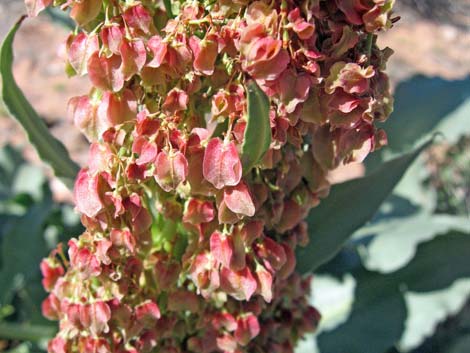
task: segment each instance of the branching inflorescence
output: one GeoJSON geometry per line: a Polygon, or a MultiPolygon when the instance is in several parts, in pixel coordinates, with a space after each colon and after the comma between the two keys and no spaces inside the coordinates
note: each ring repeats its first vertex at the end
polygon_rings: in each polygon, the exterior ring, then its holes
{"type": "MultiPolygon", "coordinates": [[[[384,132],[375,128],[373,122],[386,120],[391,111],[392,101],[384,68],[391,49],[379,50],[375,43],[376,33],[390,27],[393,0],[274,0],[270,1],[226,0],[188,1],[54,0],[54,5],[68,10],[79,27],[66,40],[67,72],[71,75],[88,75],[93,87],[88,94],[70,99],[69,116],[91,142],[88,166],[79,172],[74,191],[76,206],[86,227],[85,233],[69,242],[67,258],[59,246],[41,265],[44,287],[50,294],[43,304],[44,316],[60,322],[60,331],[48,346],[51,353],[79,352],[160,353],[186,352],[291,353],[299,339],[316,328],[320,314],[307,303],[311,277],[302,277],[295,272],[295,248],[309,242],[304,217],[330,191],[326,173],[342,164],[363,160],[368,153],[387,143],[384,132]],[[262,104],[248,116],[250,91],[262,104]],[[263,136],[262,121],[264,99],[268,136],[263,136]],[[246,132],[248,119],[254,119],[249,137],[246,132]],[[255,150],[267,141],[267,149],[255,150]]],[[[31,16],[52,4],[52,0],[26,0],[31,16]]]]}

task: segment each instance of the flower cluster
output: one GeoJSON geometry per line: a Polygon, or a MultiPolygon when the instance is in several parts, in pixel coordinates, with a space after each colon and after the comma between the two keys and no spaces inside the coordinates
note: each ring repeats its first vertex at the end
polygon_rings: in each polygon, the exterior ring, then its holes
{"type": "MultiPolygon", "coordinates": [[[[342,164],[363,160],[367,154],[387,142],[384,132],[375,128],[373,122],[386,120],[391,111],[392,101],[383,69],[391,51],[376,48],[376,32],[390,28],[393,0],[289,0],[257,1],[242,0],[186,1],[56,0],[53,4],[67,9],[80,28],[68,37],[64,51],[69,75],[88,75],[93,87],[88,94],[73,98],[69,104],[69,116],[90,141],[89,163],[77,176],[73,195],[87,232],[68,243],[68,257],[59,246],[41,265],[44,287],[50,294],[43,304],[44,316],[60,322],[60,331],[49,345],[49,352],[194,353],[292,352],[299,339],[316,328],[320,315],[308,303],[310,280],[295,273],[295,248],[308,242],[306,214],[328,194],[327,172],[342,164]],[[252,80],[269,97],[271,146],[253,168],[245,168],[241,151],[247,126],[247,83],[252,80]]],[[[51,4],[52,0],[25,1],[32,16],[51,4]]]]}

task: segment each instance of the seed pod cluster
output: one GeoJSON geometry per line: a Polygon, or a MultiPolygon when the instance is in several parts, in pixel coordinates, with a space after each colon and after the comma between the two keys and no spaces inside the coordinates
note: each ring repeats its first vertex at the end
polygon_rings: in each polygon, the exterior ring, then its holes
{"type": "MultiPolygon", "coordinates": [[[[68,243],[68,257],[59,246],[41,265],[44,287],[50,294],[43,304],[44,316],[60,322],[60,331],[49,345],[49,352],[186,353],[290,353],[305,334],[314,331],[321,316],[307,301],[311,279],[296,274],[295,248],[309,242],[305,215],[329,193],[328,172],[343,164],[360,161],[387,142],[385,133],[373,125],[388,118],[393,107],[384,66],[392,50],[380,50],[375,43],[376,34],[391,27],[392,0],[285,0],[259,1],[239,0],[188,1],[55,0],[53,5],[69,10],[78,27],[65,42],[66,64],[68,75],[87,75],[93,85],[89,93],[69,100],[69,117],[90,141],[89,164],[77,176],[74,191],[76,205],[87,231],[68,243]],[[250,88],[266,97],[266,113],[249,107],[250,88]],[[269,136],[255,137],[264,118],[269,136]]],[[[25,1],[31,15],[35,15],[53,1],[25,1]]]]}

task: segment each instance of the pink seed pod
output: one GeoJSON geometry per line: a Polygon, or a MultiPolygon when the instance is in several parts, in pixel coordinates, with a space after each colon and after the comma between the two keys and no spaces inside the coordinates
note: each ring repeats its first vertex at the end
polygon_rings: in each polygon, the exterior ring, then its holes
{"type": "Polygon", "coordinates": [[[212,203],[208,201],[203,201],[195,198],[191,198],[188,203],[185,212],[183,216],[183,222],[192,223],[190,224],[198,225],[198,224],[211,222],[215,216],[215,211],[214,207],[212,203]]]}
{"type": "Polygon", "coordinates": [[[76,239],[71,239],[68,244],[69,248],[68,254],[70,259],[70,265],[78,271],[79,271],[82,278],[86,278],[95,277],[99,275],[102,270],[100,262],[93,252],[86,246],[82,247],[79,245],[76,239]]]}
{"type": "Polygon", "coordinates": [[[104,131],[110,128],[135,118],[136,112],[136,98],[133,92],[130,89],[126,89],[119,94],[115,94],[108,91],[104,92],[97,111],[97,115],[99,122],[99,129],[96,135],[101,136],[104,131]]]}
{"type": "Polygon", "coordinates": [[[47,298],[42,302],[41,309],[43,316],[50,320],[59,320],[61,314],[62,314],[60,306],[60,301],[54,294],[50,293],[47,298]]]}
{"type": "Polygon", "coordinates": [[[108,305],[105,302],[99,301],[94,303],[82,306],[80,312],[80,319],[83,327],[88,328],[92,334],[97,335],[108,332],[109,330],[108,322],[111,317],[111,311],[108,305]]]}
{"type": "Polygon", "coordinates": [[[74,198],[77,209],[82,213],[89,217],[95,217],[104,207],[102,200],[102,196],[104,191],[103,184],[100,174],[90,175],[87,169],[82,169],[79,173],[75,182],[74,191],[74,198]]]}
{"type": "Polygon", "coordinates": [[[257,288],[257,284],[256,280],[253,276],[249,268],[245,266],[245,268],[239,271],[234,271],[228,268],[222,268],[220,272],[220,284],[222,289],[237,300],[244,300],[249,301],[252,296],[255,292],[257,288]]]}
{"type": "Polygon", "coordinates": [[[235,186],[240,182],[242,174],[242,166],[235,144],[232,142],[223,142],[219,138],[214,138],[209,141],[204,154],[203,169],[204,178],[212,184],[216,189],[221,189],[225,186],[235,186]]]}
{"type": "Polygon", "coordinates": [[[146,65],[149,67],[156,68],[160,67],[165,60],[168,52],[168,44],[164,42],[160,36],[156,35],[148,39],[147,45],[153,57],[151,61],[146,65]]]}
{"type": "Polygon", "coordinates": [[[120,26],[112,25],[114,26],[106,26],[101,29],[100,34],[100,38],[105,48],[106,48],[113,54],[120,55],[120,49],[121,45],[124,35],[124,29],[120,26]]]}
{"type": "Polygon", "coordinates": [[[216,262],[214,258],[208,253],[202,253],[197,255],[196,255],[191,264],[189,271],[190,276],[192,280],[195,284],[203,296],[206,297],[210,294],[220,286],[220,279],[218,270],[215,269],[216,262]]]}
{"type": "Polygon", "coordinates": [[[101,125],[97,115],[98,103],[91,101],[88,95],[74,97],[69,100],[67,110],[67,115],[70,121],[73,121],[74,125],[86,136],[89,141],[95,141],[100,137],[100,133],[106,130],[107,127],[101,125]]]}
{"type": "Polygon", "coordinates": [[[247,28],[242,34],[240,39],[242,43],[246,43],[245,55],[245,59],[242,63],[243,69],[256,79],[261,80],[267,80],[271,81],[277,79],[281,73],[285,70],[290,61],[289,55],[287,53],[282,47],[282,41],[268,36],[253,37],[256,35],[260,28],[255,25],[252,26],[247,28]]]}
{"type": "Polygon", "coordinates": [[[179,111],[183,111],[187,109],[187,105],[189,100],[188,96],[186,92],[177,88],[173,88],[168,94],[163,104],[162,108],[170,113],[175,113],[179,111]]]}
{"type": "Polygon", "coordinates": [[[67,347],[67,341],[63,338],[62,338],[58,336],[54,338],[48,343],[48,352],[53,353],[66,353],[69,351],[67,347]]]}
{"type": "Polygon", "coordinates": [[[40,264],[40,268],[42,276],[43,276],[42,283],[43,286],[46,291],[50,292],[53,288],[58,279],[65,273],[64,269],[59,262],[49,258],[42,260],[40,264]]]}
{"type": "Polygon", "coordinates": [[[260,333],[260,327],[257,317],[251,314],[249,314],[238,318],[237,323],[237,328],[235,331],[234,336],[238,344],[242,346],[245,346],[254,338],[260,333]]]}
{"type": "Polygon", "coordinates": [[[25,5],[29,16],[31,17],[35,17],[44,9],[52,4],[53,0],[25,0],[25,5]]]}
{"type": "Polygon", "coordinates": [[[122,15],[127,25],[135,31],[145,33],[149,33],[152,22],[152,18],[150,14],[146,8],[140,4],[136,5],[128,8],[122,15]]]}
{"type": "Polygon", "coordinates": [[[122,61],[120,69],[126,81],[132,78],[135,74],[140,73],[146,62],[147,58],[147,54],[145,46],[143,41],[139,40],[130,42],[122,39],[119,49],[119,54],[121,55],[122,61]]]}
{"type": "Polygon", "coordinates": [[[220,231],[215,231],[210,238],[210,246],[211,256],[215,259],[216,263],[220,264],[224,267],[229,268],[232,260],[233,250],[233,243],[230,237],[226,236],[226,235],[219,232],[220,231]]]}
{"type": "Polygon", "coordinates": [[[193,65],[196,71],[209,76],[214,73],[214,67],[218,52],[218,44],[216,35],[212,34],[208,34],[202,41],[196,36],[192,36],[189,40],[189,44],[194,56],[194,60],[193,65]]]}
{"type": "Polygon", "coordinates": [[[155,162],[156,169],[155,179],[162,189],[167,192],[176,189],[180,184],[186,180],[188,173],[188,163],[184,155],[179,151],[174,152],[174,151],[167,152],[162,150],[158,155],[155,162]]]}
{"type": "Polygon", "coordinates": [[[121,57],[117,55],[113,55],[108,58],[108,57],[100,55],[98,51],[90,56],[87,65],[88,74],[93,85],[101,89],[116,92],[120,91],[124,85],[124,75],[121,69],[122,61],[121,57]]]}
{"type": "Polygon", "coordinates": [[[111,348],[107,340],[102,338],[82,337],[81,336],[79,345],[81,346],[82,350],[82,352],[97,353],[112,353],[111,348]]]}
{"type": "Polygon", "coordinates": [[[74,19],[79,26],[84,26],[96,18],[101,10],[102,6],[102,1],[98,0],[85,0],[81,1],[74,1],[71,6],[70,17],[74,19]]]}
{"type": "Polygon", "coordinates": [[[250,217],[254,216],[255,212],[255,207],[251,197],[250,193],[246,184],[242,180],[238,185],[224,188],[223,200],[229,209],[233,212],[237,214],[246,216],[250,217]]]}
{"type": "Polygon", "coordinates": [[[88,35],[83,32],[81,32],[74,36],[71,35],[68,40],[68,48],[67,52],[68,56],[68,60],[70,64],[77,74],[81,76],[87,74],[87,63],[89,59],[95,52],[99,50],[99,43],[97,35],[88,35]]]}
{"type": "Polygon", "coordinates": [[[260,242],[255,245],[255,252],[258,257],[264,262],[267,268],[271,269],[275,271],[280,269],[286,262],[286,254],[284,248],[274,240],[268,237],[264,237],[260,242]]]}
{"type": "Polygon", "coordinates": [[[217,330],[224,329],[228,331],[228,332],[232,332],[236,330],[237,328],[237,320],[230,313],[226,313],[218,312],[213,315],[211,322],[214,327],[214,328],[219,329],[217,330]]]}
{"type": "Polygon", "coordinates": [[[342,88],[346,93],[357,94],[361,94],[369,89],[369,79],[375,75],[373,66],[369,66],[366,68],[362,68],[359,64],[354,63],[336,62],[330,69],[330,74],[326,80],[325,85],[325,91],[329,94],[334,93],[337,88],[342,88]]]}
{"type": "Polygon", "coordinates": [[[315,28],[314,24],[308,22],[303,19],[300,14],[300,10],[298,7],[293,10],[289,12],[288,17],[289,23],[290,21],[291,26],[290,26],[300,39],[307,40],[313,36],[315,32],[315,28]]]}
{"type": "Polygon", "coordinates": [[[263,297],[266,302],[270,303],[272,300],[273,294],[272,290],[273,284],[273,275],[262,266],[258,264],[255,274],[258,284],[258,288],[259,294],[263,297]]]}
{"type": "Polygon", "coordinates": [[[226,334],[222,336],[217,338],[217,347],[224,352],[233,353],[236,351],[237,347],[237,343],[235,339],[232,335],[226,334]]]}
{"type": "Polygon", "coordinates": [[[160,319],[161,315],[160,310],[156,303],[152,301],[147,301],[142,303],[135,307],[135,315],[137,322],[148,328],[153,326],[158,319],[160,319]]]}

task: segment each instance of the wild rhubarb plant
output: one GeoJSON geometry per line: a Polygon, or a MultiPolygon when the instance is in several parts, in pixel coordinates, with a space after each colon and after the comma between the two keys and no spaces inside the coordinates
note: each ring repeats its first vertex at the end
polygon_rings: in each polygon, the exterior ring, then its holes
{"type": "Polygon", "coordinates": [[[377,48],[376,35],[392,26],[392,0],[203,0],[155,1],[105,0],[25,0],[31,17],[50,5],[67,11],[77,25],[64,44],[67,74],[89,77],[92,87],[88,93],[71,99],[68,108],[70,118],[90,142],[88,165],[79,171],[74,188],[75,203],[87,231],[69,242],[67,255],[60,246],[41,262],[44,288],[50,293],[42,306],[45,317],[59,321],[60,329],[48,348],[50,353],[144,353],[148,352],[171,353],[290,353],[305,334],[314,331],[321,316],[308,300],[311,277],[296,273],[295,248],[305,246],[309,240],[305,217],[329,192],[328,172],[343,164],[362,161],[369,153],[387,143],[385,133],[373,125],[388,118],[393,106],[386,75],[383,71],[391,50],[377,48]]]}

